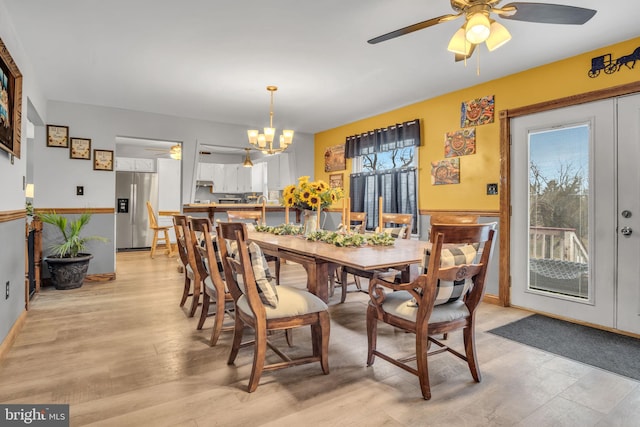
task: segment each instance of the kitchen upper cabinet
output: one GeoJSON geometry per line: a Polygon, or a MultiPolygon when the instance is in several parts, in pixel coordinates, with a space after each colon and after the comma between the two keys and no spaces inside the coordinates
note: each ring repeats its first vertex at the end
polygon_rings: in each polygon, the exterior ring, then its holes
{"type": "Polygon", "coordinates": [[[289,185],[294,183],[290,175],[290,170],[289,157],[287,153],[281,153],[279,154],[270,156],[266,161],[267,171],[267,183],[269,191],[280,190],[289,185]]]}
{"type": "Polygon", "coordinates": [[[115,166],[115,171],[125,171],[148,172],[156,172],[156,159],[132,158],[120,157],[116,157],[115,166]]]}
{"type": "MultiPolygon", "coordinates": [[[[228,193],[234,193],[238,191],[238,165],[234,164],[223,164],[224,176],[224,181],[222,191],[228,193]]],[[[219,192],[219,190],[214,187],[214,192],[219,192]]]]}
{"type": "Polygon", "coordinates": [[[215,172],[214,167],[215,165],[211,163],[198,163],[197,181],[214,181],[214,174],[215,172]]]}
{"type": "Polygon", "coordinates": [[[237,165],[237,192],[248,192],[252,191],[252,173],[251,168],[245,167],[242,165],[237,165]]]}
{"type": "Polygon", "coordinates": [[[266,174],[267,168],[266,163],[262,162],[256,162],[251,169],[251,187],[250,191],[258,193],[266,194],[267,188],[267,178],[266,174]]]}

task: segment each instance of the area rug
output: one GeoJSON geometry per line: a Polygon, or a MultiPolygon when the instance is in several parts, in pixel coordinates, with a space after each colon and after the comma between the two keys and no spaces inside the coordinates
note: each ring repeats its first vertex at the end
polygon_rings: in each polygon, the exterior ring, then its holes
{"type": "Polygon", "coordinates": [[[530,316],[494,329],[489,332],[536,348],[613,372],[640,381],[640,340],[635,338],[620,335],[610,332],[571,323],[541,315],[535,314],[530,316]]]}

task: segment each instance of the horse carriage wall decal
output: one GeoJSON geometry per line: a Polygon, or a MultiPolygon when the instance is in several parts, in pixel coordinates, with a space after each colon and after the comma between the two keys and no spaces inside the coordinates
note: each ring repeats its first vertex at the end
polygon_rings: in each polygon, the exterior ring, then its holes
{"type": "Polygon", "coordinates": [[[598,57],[592,58],[592,63],[591,68],[588,72],[589,77],[594,78],[598,76],[602,70],[607,74],[612,74],[620,70],[622,66],[632,69],[635,67],[636,61],[640,61],[640,47],[637,47],[631,54],[622,56],[613,61],[611,54],[606,54],[598,57]]]}

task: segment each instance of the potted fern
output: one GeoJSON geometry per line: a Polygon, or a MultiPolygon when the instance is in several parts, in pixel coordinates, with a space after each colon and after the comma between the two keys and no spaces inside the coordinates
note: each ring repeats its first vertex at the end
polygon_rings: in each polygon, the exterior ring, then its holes
{"type": "Polygon", "coordinates": [[[69,221],[65,216],[53,212],[38,214],[38,218],[44,223],[52,225],[60,232],[62,238],[60,243],[54,244],[51,247],[53,254],[45,258],[51,276],[51,280],[57,289],[73,289],[82,286],[85,277],[88,269],[89,262],[94,256],[85,252],[87,242],[92,240],[107,241],[104,237],[96,236],[84,237],[80,234],[91,218],[91,213],[84,213],[77,219],[69,221]]]}

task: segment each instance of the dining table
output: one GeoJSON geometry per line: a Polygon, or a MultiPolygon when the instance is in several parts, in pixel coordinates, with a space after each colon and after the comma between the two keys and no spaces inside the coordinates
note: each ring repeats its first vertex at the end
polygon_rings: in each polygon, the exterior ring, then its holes
{"type": "MultiPolygon", "coordinates": [[[[430,246],[430,242],[410,239],[396,239],[393,245],[371,245],[367,244],[356,247],[340,247],[329,243],[308,240],[299,235],[278,235],[266,232],[248,231],[248,240],[256,243],[260,246],[264,253],[301,264],[307,272],[307,290],[328,303],[330,281],[336,268],[340,266],[346,266],[368,271],[421,263],[426,246],[430,246]]],[[[409,282],[409,268],[402,272],[402,282],[409,282]]]]}

